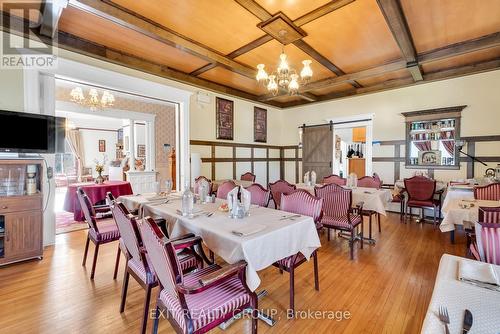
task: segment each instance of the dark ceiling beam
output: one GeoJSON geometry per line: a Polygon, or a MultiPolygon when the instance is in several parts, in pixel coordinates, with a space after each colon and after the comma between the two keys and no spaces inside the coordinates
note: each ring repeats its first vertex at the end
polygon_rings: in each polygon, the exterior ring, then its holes
{"type": "Polygon", "coordinates": [[[203,66],[195,70],[190,73],[189,74],[193,76],[197,76],[216,67],[218,65],[215,63],[210,63],[208,64],[203,66]]]}
{"type": "Polygon", "coordinates": [[[47,37],[54,38],[57,32],[58,25],[63,9],[67,7],[68,0],[55,0],[53,1],[43,0],[41,6],[41,17],[40,34],[47,37]]]}
{"type": "Polygon", "coordinates": [[[355,1],[356,0],[333,0],[320,7],[309,12],[293,21],[293,23],[299,27],[317,19],[321,17],[345,6],[355,1]]]}
{"type": "Polygon", "coordinates": [[[235,61],[214,50],[181,36],[176,33],[133,14],[126,11],[116,6],[97,0],[69,0],[69,5],[77,9],[100,17],[114,23],[135,31],[171,46],[199,57],[210,62],[216,63],[237,73],[253,79],[255,75],[255,69],[235,61]]]}
{"type": "Polygon", "coordinates": [[[304,93],[299,93],[298,96],[299,96],[305,100],[311,102],[317,101],[319,97],[311,93],[306,92],[304,93]]]}
{"type": "Polygon", "coordinates": [[[378,5],[381,10],[390,29],[400,49],[403,56],[407,63],[407,67],[412,76],[415,81],[419,81],[423,80],[423,75],[417,58],[417,54],[406,19],[400,4],[399,0],[377,0],[378,5]]]}
{"type": "MultiPolygon", "coordinates": [[[[266,34],[259,38],[249,43],[234,51],[227,55],[225,56],[231,59],[233,59],[254,49],[274,39],[273,38],[272,36],[266,34]]],[[[211,65],[217,65],[212,63],[213,64],[206,65],[192,72],[191,75],[197,75],[197,76],[213,68],[213,66],[208,66],[211,65]]]]}
{"type": "MultiPolygon", "coordinates": [[[[58,32],[57,40],[39,34],[38,31],[32,31],[42,42],[51,45],[56,46],[62,49],[81,54],[97,59],[129,68],[200,88],[208,90],[213,92],[226,94],[248,100],[257,101],[256,95],[187,74],[164,65],[156,63],[106,47],[61,31],[58,32]]],[[[30,22],[18,17],[10,15],[2,11],[1,16],[2,22],[10,22],[10,27],[0,26],[1,30],[27,39],[34,37],[28,33],[30,22]]],[[[267,104],[271,106],[280,107],[282,103],[270,101],[267,104]]]]}
{"type": "MultiPolygon", "coordinates": [[[[500,58],[498,58],[493,60],[481,62],[469,65],[461,66],[445,70],[437,71],[424,74],[424,80],[415,83],[412,78],[406,78],[390,80],[379,84],[346,91],[318,96],[318,99],[314,102],[321,102],[334,99],[342,98],[370,93],[379,92],[387,90],[411,86],[442,80],[485,72],[500,69],[500,58]]],[[[304,105],[304,103],[300,101],[291,101],[289,102],[282,103],[282,108],[286,108],[304,105]]]]}
{"type": "MultiPolygon", "coordinates": [[[[428,51],[419,55],[419,63],[422,65],[449,58],[455,56],[500,46],[500,31],[492,34],[486,35],[479,38],[473,39],[428,51]]],[[[328,78],[309,83],[308,85],[301,87],[300,92],[305,92],[318,89],[327,88],[350,82],[350,81],[379,76],[384,74],[401,70],[406,68],[406,61],[402,60],[398,60],[368,69],[357,72],[346,74],[342,76],[332,78],[328,78]]],[[[275,96],[271,94],[260,95],[259,100],[267,101],[285,94],[279,94],[275,96]]]]}
{"type": "MultiPolygon", "coordinates": [[[[315,60],[327,68],[338,76],[345,74],[345,73],[325,57],[308,44],[301,39],[294,41],[294,45],[310,56],[315,60]]],[[[305,22],[303,24],[328,13],[344,6],[349,3],[353,2],[353,0],[348,1],[342,0],[344,1],[333,1],[303,16],[300,22],[305,22]]],[[[274,17],[269,12],[255,1],[253,0],[234,0],[263,22],[268,20],[274,17]]],[[[352,85],[357,88],[362,86],[356,82],[351,82],[352,85]]],[[[293,25],[298,26],[293,21],[293,25]]]]}

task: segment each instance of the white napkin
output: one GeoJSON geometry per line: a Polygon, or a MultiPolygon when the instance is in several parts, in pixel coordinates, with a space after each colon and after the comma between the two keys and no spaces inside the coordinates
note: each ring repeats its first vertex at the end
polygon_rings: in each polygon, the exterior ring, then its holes
{"type": "Polygon", "coordinates": [[[316,180],[317,178],[316,173],[317,172],[313,171],[311,173],[311,183],[312,185],[316,185],[316,180]]]}
{"type": "Polygon", "coordinates": [[[304,181],[303,181],[306,185],[309,184],[310,178],[310,173],[308,170],[304,175],[304,181]]]}
{"type": "Polygon", "coordinates": [[[250,224],[248,225],[243,225],[235,227],[231,232],[233,234],[242,237],[257,233],[265,229],[266,227],[265,225],[255,224],[250,224]]]}
{"type": "Polygon", "coordinates": [[[500,269],[490,264],[482,262],[476,261],[471,261],[461,260],[459,263],[458,275],[458,279],[461,281],[472,284],[478,286],[490,289],[500,291],[500,283],[499,279],[500,275],[500,269]]]}
{"type": "Polygon", "coordinates": [[[234,189],[230,191],[227,195],[227,201],[228,207],[230,212],[232,212],[233,208],[235,208],[237,207],[238,199],[238,191],[239,189],[240,188],[236,187],[234,189]]]}
{"type": "Polygon", "coordinates": [[[241,200],[245,210],[245,212],[248,212],[250,208],[251,204],[251,193],[247,190],[240,186],[241,198],[241,200]]]}

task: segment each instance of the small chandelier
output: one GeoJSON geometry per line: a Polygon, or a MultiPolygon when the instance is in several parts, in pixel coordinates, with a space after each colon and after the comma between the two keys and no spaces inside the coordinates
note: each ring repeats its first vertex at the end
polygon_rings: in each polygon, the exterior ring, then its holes
{"type": "Polygon", "coordinates": [[[85,97],[82,87],[76,87],[72,89],[70,94],[72,103],[73,102],[89,108],[93,111],[97,111],[95,110],[113,106],[115,101],[115,97],[108,91],[103,91],[102,95],[99,99],[99,93],[95,88],[91,88],[88,93],[88,97],[85,97]]]}
{"type": "Polygon", "coordinates": [[[301,84],[304,85],[308,83],[312,77],[313,73],[311,66],[312,60],[302,60],[303,67],[299,75],[293,68],[291,68],[287,60],[287,56],[282,49],[282,51],[279,64],[276,70],[269,75],[265,70],[265,64],[258,64],[257,69],[256,80],[260,83],[266,85],[268,91],[274,95],[277,95],[280,89],[286,90],[291,95],[295,95],[298,91],[301,84]]]}

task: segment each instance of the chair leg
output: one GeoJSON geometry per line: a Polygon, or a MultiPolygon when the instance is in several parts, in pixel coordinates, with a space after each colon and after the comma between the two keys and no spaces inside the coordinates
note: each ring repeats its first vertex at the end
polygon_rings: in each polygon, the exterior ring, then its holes
{"type": "Polygon", "coordinates": [[[146,294],[145,298],[144,311],[142,324],[142,328],[141,333],[144,334],[146,333],[147,323],[148,318],[149,314],[149,307],[151,295],[152,286],[150,285],[148,285],[146,289],[146,294]]]}
{"type": "Polygon", "coordinates": [[[314,268],[315,286],[315,288],[318,292],[319,290],[319,276],[318,263],[317,256],[317,252],[316,250],[313,254],[314,268]]]}
{"type": "Polygon", "coordinates": [[[118,246],[116,260],[115,265],[113,279],[116,280],[117,276],[118,270],[120,259],[121,251],[119,245],[118,246]]]}
{"type": "Polygon", "coordinates": [[[84,253],[82,264],[82,266],[85,266],[86,262],[86,260],[88,252],[89,245],[90,239],[88,234],[87,237],[84,253]]]}
{"type": "Polygon", "coordinates": [[[353,246],[354,240],[354,229],[352,229],[351,232],[351,237],[349,241],[350,251],[350,259],[353,260],[353,248],[354,244],[353,246]]]}
{"type": "Polygon", "coordinates": [[[159,307],[157,306],[156,305],[154,317],[154,321],[152,329],[152,334],[157,334],[158,330],[159,319],[160,315],[159,307]]]}
{"type": "Polygon", "coordinates": [[[434,217],[433,224],[435,228],[437,221],[437,219],[436,221],[437,215],[436,215],[437,213],[437,209],[435,205],[434,207],[434,211],[433,209],[434,213],[434,217]]]}
{"type": "MultiPolygon", "coordinates": [[[[362,218],[361,224],[361,228],[360,237],[361,237],[360,242],[360,248],[363,249],[364,240],[363,236],[364,238],[364,223],[362,218]]],[[[371,226],[371,214],[370,216],[370,228],[371,226]]],[[[371,239],[371,236],[370,237],[371,239]]]]}
{"type": "Polygon", "coordinates": [[[256,295],[252,298],[253,300],[252,305],[253,309],[252,314],[253,312],[252,323],[252,334],[257,334],[258,320],[259,322],[258,315],[258,299],[256,295]]]}
{"type": "Polygon", "coordinates": [[[91,273],[90,279],[94,279],[94,277],[96,265],[98,254],[99,247],[99,243],[96,243],[95,248],[93,261],[91,273]]]}
{"type": "Polygon", "coordinates": [[[293,313],[295,316],[294,307],[294,269],[293,264],[290,269],[290,305],[290,309],[293,313]]]}
{"type": "Polygon", "coordinates": [[[122,296],[120,306],[120,313],[123,313],[125,308],[127,294],[129,279],[130,274],[129,273],[126,266],[126,268],[125,269],[123,282],[122,285],[122,296]]]}
{"type": "Polygon", "coordinates": [[[381,217],[380,213],[377,213],[378,227],[379,233],[381,233],[381,217]]]}
{"type": "Polygon", "coordinates": [[[331,229],[327,228],[327,238],[329,242],[330,240],[330,230],[331,229]]]}

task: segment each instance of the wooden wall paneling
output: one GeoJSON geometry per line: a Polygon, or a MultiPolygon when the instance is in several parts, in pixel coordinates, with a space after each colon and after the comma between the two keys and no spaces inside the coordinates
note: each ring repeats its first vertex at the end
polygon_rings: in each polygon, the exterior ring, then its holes
{"type": "MultiPolygon", "coordinates": [[[[473,159],[468,158],[467,165],[467,178],[474,178],[475,172],[475,165],[474,161],[471,160],[473,159]]],[[[472,156],[475,156],[475,142],[473,141],[469,141],[471,142],[467,142],[467,153],[472,156]]]]}
{"type": "Polygon", "coordinates": [[[211,144],[211,179],[214,180],[215,180],[216,175],[215,170],[215,156],[216,158],[215,149],[215,145],[213,144],[211,144]]]}
{"type": "MultiPolygon", "coordinates": [[[[394,179],[395,181],[400,179],[400,167],[401,165],[399,160],[397,159],[395,159],[394,164],[394,179]]],[[[394,150],[395,151],[394,156],[398,158],[401,158],[401,146],[400,144],[396,144],[394,150]]]]}
{"type": "Polygon", "coordinates": [[[297,146],[295,149],[295,160],[296,158],[295,165],[295,172],[296,176],[295,179],[296,179],[296,183],[299,183],[301,178],[299,177],[301,176],[299,172],[299,149],[297,146]]]}
{"type": "MultiPolygon", "coordinates": [[[[270,175],[269,177],[270,172],[269,159],[269,148],[266,148],[266,184],[268,185],[270,181],[270,175]]],[[[283,175],[282,164],[283,164],[282,159],[280,159],[280,176],[283,175]]],[[[281,158],[281,153],[282,151],[280,148],[280,156],[281,158]]],[[[267,186],[266,187],[267,189],[267,186]]]]}
{"type": "Polygon", "coordinates": [[[254,171],[255,167],[254,162],[253,158],[254,160],[254,149],[252,146],[251,151],[251,172],[255,174],[254,171]]]}

